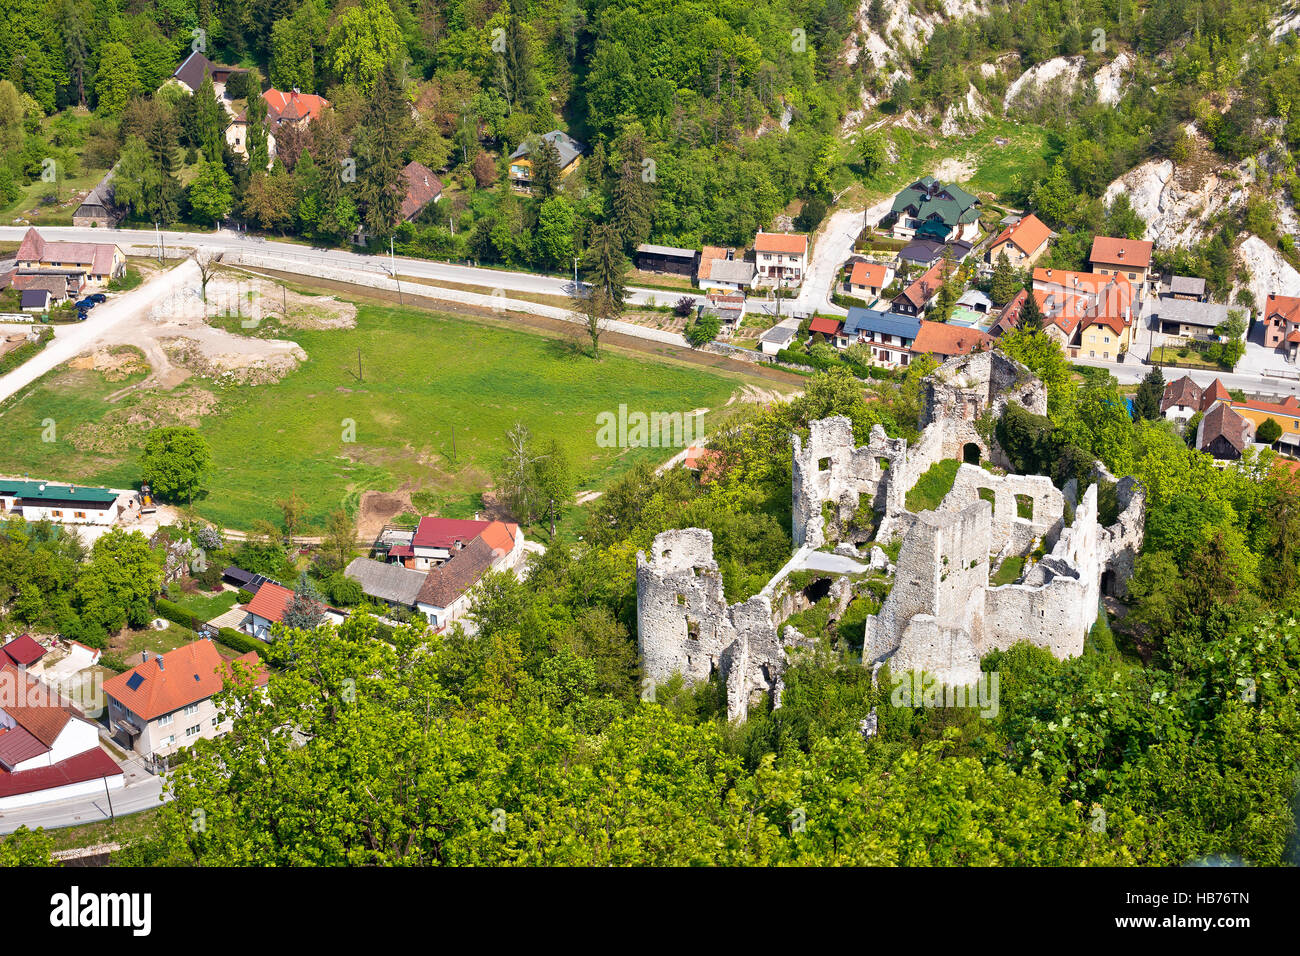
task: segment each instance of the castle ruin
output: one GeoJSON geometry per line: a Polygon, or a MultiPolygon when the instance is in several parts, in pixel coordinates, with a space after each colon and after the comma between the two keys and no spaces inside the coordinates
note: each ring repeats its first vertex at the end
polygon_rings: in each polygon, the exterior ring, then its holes
{"type": "MultiPolygon", "coordinates": [[[[925,379],[918,442],[889,438],[880,426],[873,427],[867,444],[856,448],[850,419],[836,416],[811,423],[807,441],[793,435],[792,528],[797,551],[791,568],[802,556],[840,544],[835,553],[857,555],[855,543],[901,541],[891,589],[876,614],[867,618],[862,659],[865,667],[888,662],[893,670],[924,670],[949,686],[978,681],[980,656],[1025,640],[1062,658],[1081,654],[1103,593],[1123,597],[1142,540],[1146,493],[1133,477],[1117,482],[1118,519],[1103,527],[1098,516],[1098,485],[1090,484],[1080,497],[1073,480],[1061,491],[1047,477],[1001,473],[1011,464],[993,436],[993,425],[1011,401],[1040,416],[1047,413],[1047,389],[1028,369],[996,350],[950,359],[925,379]],[[947,458],[961,460],[952,486],[936,509],[915,514],[906,509],[906,494],[932,465],[947,458]],[[1010,583],[994,584],[995,577],[1008,561],[1010,583]]],[[[689,529],[658,535],[650,561],[638,553],[638,631],[645,675],[657,681],[677,672],[689,681],[704,681],[716,674],[726,683],[728,717],[740,717],[766,693],[778,707],[786,653],[770,599],[781,573],[757,597],[727,606],[708,531],[689,529]]],[[[785,644],[804,640],[789,627],[785,644]]],[[[1096,478],[1115,480],[1098,464],[1096,478]]]]}

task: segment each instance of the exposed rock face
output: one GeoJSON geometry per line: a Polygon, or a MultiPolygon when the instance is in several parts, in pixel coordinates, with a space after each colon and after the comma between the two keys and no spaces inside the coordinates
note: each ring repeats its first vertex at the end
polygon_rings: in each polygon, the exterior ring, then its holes
{"type": "MultiPolygon", "coordinates": [[[[870,0],[861,0],[857,15],[857,21],[865,54],[876,68],[901,59],[906,52],[916,50],[927,41],[937,24],[969,16],[987,14],[987,8],[981,0],[942,0],[931,4],[932,11],[922,15],[914,13],[908,0],[884,0],[885,21],[879,32],[872,28],[869,19],[870,0]]],[[[845,55],[846,61],[851,65],[856,63],[859,57],[859,45],[856,38],[850,38],[845,55]]]]}
{"type": "Polygon", "coordinates": [[[944,136],[957,135],[977,127],[978,123],[989,115],[988,104],[972,85],[968,83],[968,90],[965,98],[950,105],[945,113],[940,126],[940,133],[944,136]]]}
{"type": "Polygon", "coordinates": [[[1005,110],[1010,110],[1021,101],[1019,105],[1029,105],[1033,97],[1054,85],[1071,92],[1078,84],[1085,59],[1081,55],[1071,57],[1057,57],[1035,65],[1027,70],[1008,87],[1004,97],[1003,104],[1005,110]]]}
{"type": "Polygon", "coordinates": [[[1205,221],[1224,208],[1244,202],[1247,190],[1241,185],[1251,179],[1251,164],[1243,163],[1237,167],[1237,178],[1226,178],[1214,169],[1177,167],[1169,160],[1151,160],[1126,173],[1109,186],[1103,200],[1109,205],[1120,193],[1127,192],[1132,208],[1148,223],[1144,237],[1162,247],[1193,244],[1207,237],[1205,221]]]}
{"type": "Polygon", "coordinates": [[[1239,247],[1238,254],[1244,267],[1250,272],[1251,278],[1247,286],[1253,294],[1257,308],[1263,308],[1268,294],[1300,296],[1300,273],[1284,259],[1278,251],[1256,236],[1250,235],[1239,247]]]}
{"type": "MultiPolygon", "coordinates": [[[[722,579],[713,556],[712,532],[691,528],[663,532],[655,537],[650,560],[640,551],[637,556],[637,596],[638,642],[645,677],[657,683],[678,672],[690,683],[704,681],[716,674],[726,685],[728,719],[744,719],[750,706],[771,693],[774,706],[779,705],[780,677],[786,665],[785,643],[778,636],[768,595],[764,594],[727,606],[722,579]]],[[[794,643],[805,643],[798,632],[788,629],[794,643]]]]}
{"type": "Polygon", "coordinates": [[[1093,83],[1096,90],[1097,102],[1106,105],[1113,105],[1119,102],[1122,97],[1126,82],[1126,76],[1131,70],[1133,63],[1132,57],[1126,52],[1121,52],[1113,61],[1098,71],[1093,78],[1093,83]]]}

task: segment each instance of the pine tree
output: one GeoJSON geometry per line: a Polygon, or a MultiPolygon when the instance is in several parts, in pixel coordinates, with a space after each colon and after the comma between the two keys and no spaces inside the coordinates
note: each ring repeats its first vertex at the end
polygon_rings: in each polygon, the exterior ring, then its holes
{"type": "Polygon", "coordinates": [[[1003,306],[1010,302],[1019,291],[1023,283],[1012,266],[1004,248],[999,254],[991,279],[990,298],[996,306],[1003,306]]]}
{"type": "Polygon", "coordinates": [[[363,168],[358,184],[358,195],[363,211],[363,220],[367,230],[374,236],[388,235],[401,219],[400,212],[404,196],[402,188],[402,157],[410,127],[410,106],[403,93],[402,83],[393,65],[389,63],[380,73],[371,96],[358,140],[362,145],[363,168]]]}
{"type": "Polygon", "coordinates": [[[292,598],[283,616],[283,622],[286,627],[310,630],[320,625],[325,619],[323,598],[307,576],[306,572],[302,571],[292,598]]]}
{"type": "Polygon", "coordinates": [[[551,141],[542,138],[531,152],[530,156],[532,171],[532,196],[543,201],[553,196],[560,186],[561,175],[559,151],[551,141]]]}
{"type": "Polygon", "coordinates": [[[1135,394],[1133,414],[1135,420],[1157,420],[1161,414],[1160,407],[1165,387],[1165,380],[1160,367],[1156,366],[1151,369],[1140,384],[1135,394]]]}
{"type": "Polygon", "coordinates": [[[1026,287],[1026,300],[1021,309],[1019,327],[1027,332],[1037,332],[1043,329],[1043,316],[1035,295],[1031,288],[1026,287]]]}

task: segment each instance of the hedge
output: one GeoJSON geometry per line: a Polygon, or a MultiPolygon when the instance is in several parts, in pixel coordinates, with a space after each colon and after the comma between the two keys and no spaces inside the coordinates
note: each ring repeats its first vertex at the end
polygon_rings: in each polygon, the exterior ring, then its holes
{"type": "Polygon", "coordinates": [[[257,653],[260,658],[265,659],[269,656],[269,648],[266,643],[248,636],[232,628],[224,627],[219,629],[217,638],[219,642],[233,650],[243,653],[250,651],[257,653]]]}
{"type": "Polygon", "coordinates": [[[159,614],[166,619],[196,631],[201,624],[196,615],[186,610],[179,605],[163,597],[158,597],[155,602],[155,606],[159,614]]]}

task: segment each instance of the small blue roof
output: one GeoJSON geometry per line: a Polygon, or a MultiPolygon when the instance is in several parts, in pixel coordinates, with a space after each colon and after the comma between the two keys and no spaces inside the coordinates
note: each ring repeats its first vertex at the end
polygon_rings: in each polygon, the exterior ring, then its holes
{"type": "Polygon", "coordinates": [[[891,312],[886,312],[860,307],[849,308],[848,316],[845,322],[842,335],[856,335],[858,331],[867,331],[900,336],[907,339],[914,339],[919,332],[921,325],[919,319],[891,312]]]}

